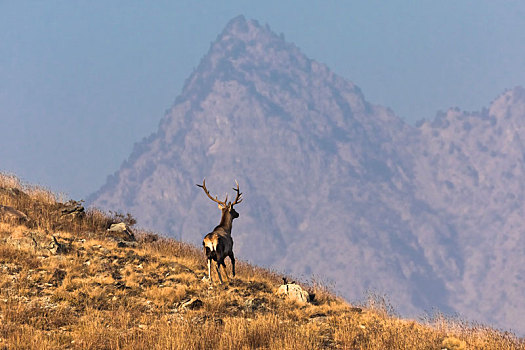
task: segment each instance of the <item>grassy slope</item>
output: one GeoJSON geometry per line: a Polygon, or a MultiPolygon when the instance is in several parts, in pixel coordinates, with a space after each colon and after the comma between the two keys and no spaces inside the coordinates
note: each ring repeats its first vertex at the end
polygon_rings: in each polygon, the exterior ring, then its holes
{"type": "Polygon", "coordinates": [[[245,263],[239,263],[238,276],[224,285],[211,287],[202,279],[206,275],[204,256],[198,248],[170,239],[165,239],[149,233],[137,233],[138,242],[125,247],[118,247],[118,240],[107,236],[106,228],[109,223],[130,218],[115,214],[107,214],[92,210],[83,215],[62,215],[61,210],[68,205],[58,201],[55,195],[44,190],[20,184],[16,178],[0,174],[0,205],[13,207],[27,214],[28,220],[0,217],[0,348],[159,349],[319,349],[326,348],[361,349],[525,349],[525,342],[512,334],[441,317],[423,322],[399,319],[392,314],[382,298],[373,296],[367,305],[355,308],[318,285],[306,286],[316,295],[314,303],[303,305],[276,297],[275,292],[282,281],[282,275],[245,263]],[[185,302],[193,298],[203,303],[193,308],[184,306],[185,302]],[[56,237],[64,251],[57,254],[51,236],[56,237]]]}

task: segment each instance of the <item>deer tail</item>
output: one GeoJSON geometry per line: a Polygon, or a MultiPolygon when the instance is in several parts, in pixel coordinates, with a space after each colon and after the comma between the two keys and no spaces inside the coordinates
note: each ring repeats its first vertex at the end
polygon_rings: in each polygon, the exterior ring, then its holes
{"type": "Polygon", "coordinates": [[[208,259],[216,259],[216,246],[215,242],[211,241],[204,241],[203,244],[204,252],[208,259]]]}

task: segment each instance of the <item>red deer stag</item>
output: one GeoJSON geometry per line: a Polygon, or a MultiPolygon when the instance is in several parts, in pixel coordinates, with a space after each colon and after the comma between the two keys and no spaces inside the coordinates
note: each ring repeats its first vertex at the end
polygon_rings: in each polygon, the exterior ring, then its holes
{"type": "Polygon", "coordinates": [[[202,188],[208,197],[213,201],[217,203],[219,208],[222,212],[221,220],[218,226],[215,227],[213,231],[204,237],[203,242],[204,252],[207,258],[208,276],[210,283],[212,282],[211,271],[211,264],[212,260],[216,261],[216,270],[221,284],[223,283],[220,268],[222,266],[227,279],[229,279],[226,271],[225,258],[229,256],[232,267],[232,275],[235,276],[235,260],[233,250],[233,240],[231,236],[232,223],[234,219],[240,216],[233,206],[242,202],[242,200],[238,182],[236,181],[236,188],[233,188],[237,194],[234,202],[228,202],[228,195],[223,202],[217,199],[217,195],[214,199],[210,194],[206,187],[204,178],[202,185],[197,184],[197,186],[202,188]]]}

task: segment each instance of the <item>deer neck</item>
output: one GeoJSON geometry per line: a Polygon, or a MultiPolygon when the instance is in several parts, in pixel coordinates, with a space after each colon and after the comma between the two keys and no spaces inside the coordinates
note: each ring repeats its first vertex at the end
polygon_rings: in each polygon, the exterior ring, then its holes
{"type": "Polygon", "coordinates": [[[223,212],[219,226],[223,228],[227,233],[231,234],[231,233],[233,218],[229,211],[225,210],[227,211],[223,212]]]}

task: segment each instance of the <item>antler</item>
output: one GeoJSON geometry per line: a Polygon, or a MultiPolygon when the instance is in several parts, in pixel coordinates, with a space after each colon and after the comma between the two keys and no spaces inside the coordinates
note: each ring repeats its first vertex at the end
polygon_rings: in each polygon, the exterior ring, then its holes
{"type": "Polygon", "coordinates": [[[241,203],[243,199],[241,196],[242,196],[242,194],[239,189],[239,185],[236,179],[235,182],[237,186],[236,188],[233,188],[237,193],[236,197],[234,201],[231,205],[233,206],[233,205],[241,203]]]}
{"type": "Polygon", "coordinates": [[[205,179],[203,179],[203,185],[195,184],[199,187],[203,188],[204,191],[209,198],[213,201],[223,206],[224,208],[226,205],[227,200],[227,196],[226,194],[226,198],[224,202],[218,200],[217,196],[214,198],[212,197],[206,187],[205,183],[205,179]]]}

